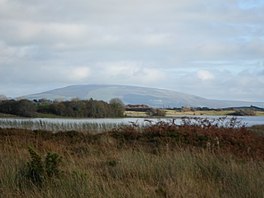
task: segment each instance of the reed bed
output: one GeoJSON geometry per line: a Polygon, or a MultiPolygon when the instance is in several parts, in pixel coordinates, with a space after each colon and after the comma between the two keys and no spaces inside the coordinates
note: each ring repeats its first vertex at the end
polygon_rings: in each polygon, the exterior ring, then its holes
{"type": "Polygon", "coordinates": [[[87,131],[92,133],[105,132],[111,129],[119,127],[125,124],[120,123],[111,123],[81,122],[52,122],[40,120],[33,120],[13,119],[1,119],[0,122],[0,128],[15,128],[19,129],[36,130],[45,130],[54,132],[65,131],[69,131],[73,130],[81,132],[87,132],[87,131]]]}
{"type": "Polygon", "coordinates": [[[32,130],[44,130],[56,132],[61,131],[69,131],[73,130],[81,132],[105,132],[115,128],[119,128],[123,126],[127,126],[130,125],[139,127],[144,128],[150,125],[156,124],[160,122],[160,121],[170,123],[177,125],[182,125],[201,126],[205,127],[211,125],[209,126],[222,127],[240,127],[244,124],[235,117],[204,118],[196,117],[180,117],[182,118],[166,119],[146,119],[142,122],[126,122],[128,123],[120,122],[110,122],[102,123],[104,122],[77,121],[79,120],[73,121],[67,121],[67,119],[60,121],[55,119],[50,121],[39,119],[3,119],[5,118],[0,119],[0,128],[14,128],[32,130]]]}

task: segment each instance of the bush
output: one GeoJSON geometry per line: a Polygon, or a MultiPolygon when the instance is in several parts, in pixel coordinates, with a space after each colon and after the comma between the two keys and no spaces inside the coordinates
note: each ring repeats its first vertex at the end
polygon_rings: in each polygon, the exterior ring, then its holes
{"type": "Polygon", "coordinates": [[[26,170],[25,171],[25,177],[30,180],[33,184],[40,185],[43,183],[44,179],[44,173],[45,173],[43,164],[41,158],[42,157],[31,148],[28,149],[28,150],[30,154],[31,160],[30,162],[27,162],[26,170]]]}
{"type": "Polygon", "coordinates": [[[161,109],[152,109],[147,112],[149,116],[153,116],[164,117],[166,116],[166,111],[165,111],[161,109]]]}
{"type": "Polygon", "coordinates": [[[28,150],[31,158],[32,159],[28,162],[19,170],[18,175],[18,183],[20,187],[24,184],[28,185],[32,184],[38,187],[42,187],[45,180],[54,176],[59,176],[60,171],[59,169],[59,165],[61,162],[62,157],[55,153],[51,153],[49,152],[46,156],[44,160],[42,160],[41,156],[33,149],[29,147],[28,150]]]}
{"type": "Polygon", "coordinates": [[[45,160],[45,166],[46,174],[48,177],[59,176],[60,171],[59,168],[58,168],[61,161],[61,157],[56,153],[51,153],[49,152],[46,157],[45,160]]]}

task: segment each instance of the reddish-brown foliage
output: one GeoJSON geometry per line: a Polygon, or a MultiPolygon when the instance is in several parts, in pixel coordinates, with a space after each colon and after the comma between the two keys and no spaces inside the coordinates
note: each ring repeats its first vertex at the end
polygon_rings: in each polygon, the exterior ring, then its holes
{"type": "Polygon", "coordinates": [[[199,120],[194,123],[186,119],[183,125],[178,125],[173,122],[160,122],[141,127],[134,123],[128,126],[120,127],[105,133],[97,134],[82,133],[74,131],[54,133],[45,131],[31,131],[19,129],[0,129],[0,143],[10,142],[11,145],[16,146],[16,143],[27,145],[31,145],[33,144],[40,149],[45,145],[52,143],[52,145],[56,144],[68,148],[75,148],[90,144],[97,144],[102,145],[104,137],[111,138],[111,144],[105,146],[114,146],[117,148],[122,148],[123,146],[136,148],[138,146],[152,150],[159,150],[160,148],[164,148],[172,150],[180,147],[199,150],[201,149],[205,149],[216,154],[219,153],[224,154],[222,153],[232,154],[241,158],[264,159],[264,136],[254,133],[247,128],[233,120],[232,123],[222,123],[205,120],[199,120]]]}
{"type": "Polygon", "coordinates": [[[121,141],[127,141],[127,143],[132,140],[136,140],[140,143],[152,143],[153,145],[160,146],[165,145],[173,149],[173,147],[184,146],[203,148],[216,153],[219,152],[226,152],[234,154],[241,157],[259,158],[264,159],[264,137],[253,133],[234,119],[220,123],[219,123],[205,119],[201,119],[194,123],[189,120],[185,119],[183,125],[177,125],[173,122],[164,122],[162,121],[155,124],[151,124],[142,128],[135,126],[124,127],[113,130],[110,134],[121,141]]]}

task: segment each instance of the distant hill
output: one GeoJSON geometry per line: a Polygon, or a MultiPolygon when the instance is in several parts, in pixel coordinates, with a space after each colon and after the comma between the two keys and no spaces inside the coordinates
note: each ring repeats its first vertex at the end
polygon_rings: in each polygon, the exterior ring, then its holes
{"type": "Polygon", "coordinates": [[[174,91],[169,90],[152,88],[132,86],[116,85],[74,85],[66,87],[52,90],[41,93],[24,96],[19,98],[24,98],[32,100],[35,99],[48,99],[53,100],[57,99],[62,100],[70,100],[75,98],[84,99],[88,99],[92,98],[97,100],[101,100],[108,101],[113,98],[119,98],[126,104],[145,104],[154,107],[180,107],[184,106],[193,107],[200,107],[219,108],[232,107],[249,106],[251,105],[263,108],[264,106],[264,102],[253,102],[233,101],[213,100],[174,91]]]}
{"type": "Polygon", "coordinates": [[[8,99],[5,95],[1,95],[0,93],[0,100],[7,100],[8,99]]]}

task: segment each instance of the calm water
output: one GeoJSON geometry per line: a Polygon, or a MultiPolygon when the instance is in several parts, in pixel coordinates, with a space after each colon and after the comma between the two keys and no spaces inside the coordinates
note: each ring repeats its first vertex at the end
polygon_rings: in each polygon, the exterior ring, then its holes
{"type": "MultiPolygon", "coordinates": [[[[160,119],[154,118],[149,119],[147,118],[119,118],[115,119],[109,118],[100,118],[98,119],[32,119],[35,120],[40,120],[48,122],[61,123],[65,123],[69,122],[74,123],[104,123],[129,124],[132,122],[142,124],[146,122],[146,120],[149,120],[153,122],[164,121],[169,121],[173,119],[171,118],[158,118],[160,119]]],[[[264,124],[264,116],[243,116],[239,117],[236,117],[248,126],[259,125],[264,124]]],[[[196,117],[207,118],[218,118],[221,116],[198,116],[196,117]]],[[[180,125],[181,117],[176,117],[178,118],[174,118],[178,121],[178,125],[179,123],[180,125]]]]}
{"type": "MultiPolygon", "coordinates": [[[[38,129],[49,130],[53,131],[68,130],[91,131],[100,132],[108,130],[112,128],[133,123],[140,125],[146,125],[150,122],[154,123],[160,121],[169,121],[173,118],[163,118],[159,119],[155,118],[121,118],[115,119],[111,118],[89,119],[71,119],[49,118],[38,118],[28,119],[22,118],[24,119],[10,118],[0,118],[0,128],[19,128],[34,129],[32,130],[38,129]]],[[[247,126],[258,125],[264,125],[264,116],[244,116],[242,117],[237,117],[241,122],[247,126]]],[[[216,119],[224,116],[194,116],[201,118],[216,119]]],[[[174,119],[176,124],[181,124],[182,120],[181,117],[175,117],[174,119]]],[[[233,117],[227,117],[228,120],[233,117]]],[[[194,117],[193,115],[188,117],[194,117]]]]}
{"type": "MultiPolygon", "coordinates": [[[[144,124],[147,121],[151,121],[154,123],[160,121],[169,121],[173,119],[175,119],[177,124],[180,124],[182,116],[181,117],[169,118],[87,118],[82,119],[66,118],[0,118],[0,121],[15,121],[19,122],[23,121],[38,122],[42,121],[48,123],[57,123],[61,124],[72,123],[80,124],[84,123],[113,124],[130,124],[131,122],[140,124],[144,124]]],[[[240,120],[248,126],[259,125],[263,125],[264,123],[264,116],[235,116],[240,120]]],[[[184,116],[187,117],[197,117],[201,118],[216,119],[224,116],[184,116]]],[[[226,118],[233,118],[230,116],[226,118]]]]}

